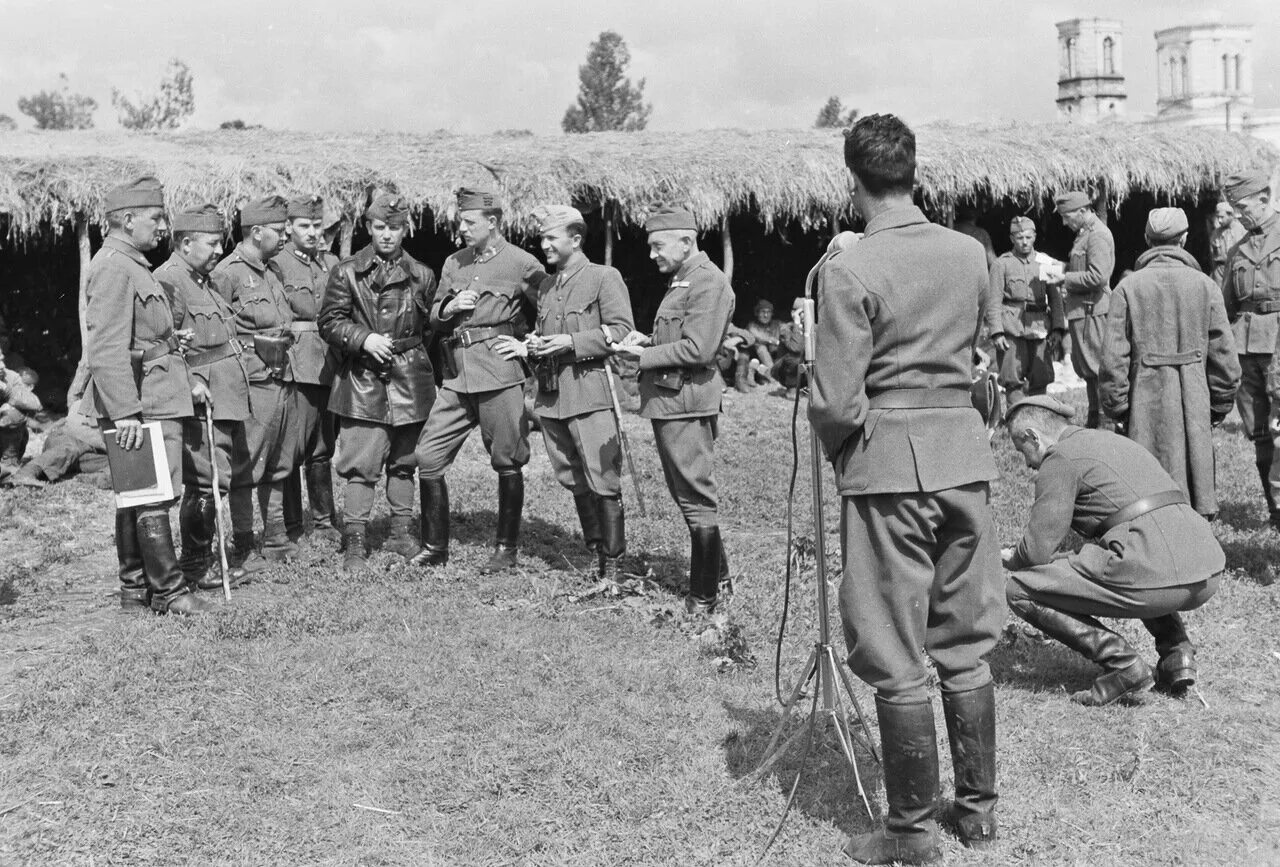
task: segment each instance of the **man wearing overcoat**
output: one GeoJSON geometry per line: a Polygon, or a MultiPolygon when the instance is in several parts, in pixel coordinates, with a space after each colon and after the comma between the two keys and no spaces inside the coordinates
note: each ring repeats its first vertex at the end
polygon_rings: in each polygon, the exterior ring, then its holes
{"type": "Polygon", "coordinates": [[[1064,307],[1058,287],[1049,285],[1042,279],[1035,249],[1036,230],[1034,222],[1026,216],[1016,216],[1010,222],[1010,233],[1013,249],[999,256],[990,268],[989,289],[994,315],[989,314],[988,330],[997,349],[999,371],[998,379],[1010,403],[1026,395],[1043,394],[1054,378],[1053,358],[1067,330],[1064,307]]]}

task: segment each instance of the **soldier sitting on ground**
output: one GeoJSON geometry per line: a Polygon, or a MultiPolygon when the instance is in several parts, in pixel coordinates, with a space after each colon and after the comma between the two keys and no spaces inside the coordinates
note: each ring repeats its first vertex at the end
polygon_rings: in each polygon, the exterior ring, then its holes
{"type": "Polygon", "coordinates": [[[7,366],[4,350],[0,348],[0,478],[17,471],[22,462],[29,439],[28,414],[41,411],[43,407],[20,372],[7,366]]]}
{"type": "Polygon", "coordinates": [[[753,311],[753,319],[747,324],[747,330],[752,336],[754,341],[751,352],[753,364],[749,363],[749,377],[754,384],[777,385],[774,370],[783,352],[782,341],[782,330],[785,325],[783,321],[774,319],[774,304],[767,299],[760,299],[756,304],[753,311]]]}

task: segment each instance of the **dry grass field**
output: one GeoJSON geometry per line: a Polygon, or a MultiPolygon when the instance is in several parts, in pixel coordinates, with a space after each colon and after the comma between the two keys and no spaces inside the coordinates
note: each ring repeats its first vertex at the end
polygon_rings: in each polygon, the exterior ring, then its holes
{"type": "MultiPolygon", "coordinates": [[[[530,467],[521,569],[497,577],[478,577],[495,522],[494,478],[475,438],[451,473],[456,537],[454,559],[443,573],[413,573],[377,554],[368,573],[352,579],[335,571],[336,555],[312,546],[270,581],[243,588],[222,614],[196,622],[120,613],[116,605],[109,494],[75,479],[40,492],[0,492],[0,864],[752,865],[784,809],[799,749],[759,784],[748,780],[782,714],[774,695],[774,643],[783,596],[791,406],[778,396],[727,396],[718,449],[723,521],[738,592],[727,618],[714,629],[697,628],[679,613],[677,592],[687,555],[684,527],[665,491],[647,423],[626,419],[650,506],[639,519],[628,488],[630,552],[625,566],[640,593],[619,598],[594,595],[570,497],[556,485],[539,443],[530,467]]],[[[992,865],[1280,864],[1280,603],[1274,581],[1280,538],[1266,527],[1249,445],[1231,422],[1216,434],[1224,509],[1218,526],[1230,568],[1215,599],[1187,619],[1201,651],[1198,695],[1179,701],[1152,694],[1137,705],[1087,710],[1068,700],[1095,672],[1070,652],[1013,626],[990,657],[997,679],[1001,840],[993,853],[973,854],[947,838],[946,863],[992,865]]],[[[849,770],[826,738],[810,757],[791,815],[764,864],[839,864],[843,836],[868,826],[849,770]]],[[[787,693],[815,637],[812,557],[799,556],[790,628],[782,648],[782,683],[787,693]]],[[[1002,541],[1015,542],[1030,501],[1030,479],[1002,432],[995,441],[1004,478],[993,490],[1002,541]]],[[[809,537],[807,458],[802,454],[797,503],[798,532],[809,537]]],[[[865,756],[861,767],[875,806],[883,803],[878,768],[865,756]]],[[[1127,624],[1123,629],[1152,655],[1150,639],[1127,624]]],[[[839,557],[832,520],[830,558],[839,557]]]]}

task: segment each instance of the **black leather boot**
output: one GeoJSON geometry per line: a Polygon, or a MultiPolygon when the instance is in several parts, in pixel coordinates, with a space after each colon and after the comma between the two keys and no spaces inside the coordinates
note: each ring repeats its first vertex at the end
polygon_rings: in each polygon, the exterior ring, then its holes
{"type": "Polygon", "coordinates": [[[990,683],[977,689],[956,693],[942,692],[943,705],[954,771],[955,800],[943,809],[939,819],[943,825],[955,831],[965,846],[976,849],[989,849],[996,841],[997,829],[994,808],[997,800],[995,759],[996,748],[994,685],[990,683]]]}
{"type": "Polygon", "coordinates": [[[412,538],[412,516],[390,516],[388,533],[381,550],[407,558],[412,558],[420,552],[421,548],[417,541],[412,538]]]}
{"type": "Polygon", "coordinates": [[[587,549],[593,553],[599,554],[602,536],[602,519],[598,495],[589,491],[574,494],[575,507],[579,518],[584,540],[587,549]]]}
{"type": "Polygon", "coordinates": [[[343,530],[343,545],[344,557],[342,567],[345,572],[354,572],[367,567],[367,551],[365,526],[361,524],[347,523],[343,530]]]}
{"type": "Polygon", "coordinates": [[[1144,619],[1143,623],[1154,639],[1159,658],[1156,676],[1156,689],[1175,695],[1182,693],[1194,684],[1196,679],[1195,651],[1179,614],[1175,612],[1160,617],[1144,619]]]}
{"type": "Polygon", "coordinates": [[[601,581],[616,585],[619,579],[619,562],[625,550],[625,522],[623,502],[620,496],[600,496],[596,498],[599,505],[599,516],[601,528],[598,561],[599,567],[598,576],[601,581]]]}
{"type": "Polygon", "coordinates": [[[184,493],[179,510],[180,535],[182,551],[179,563],[188,585],[200,589],[212,589],[221,586],[220,575],[209,576],[217,570],[211,570],[214,556],[212,550],[215,514],[212,493],[188,489],[184,493]]]}
{"type": "Polygon", "coordinates": [[[334,506],[331,464],[327,459],[306,465],[307,492],[312,512],[314,537],[335,543],[340,542],[341,536],[339,529],[341,522],[334,506]]]}
{"type": "Polygon", "coordinates": [[[448,488],[445,479],[441,478],[419,480],[421,507],[421,525],[420,529],[422,549],[409,561],[412,566],[446,566],[448,559],[449,533],[449,501],[448,488]]]}
{"type": "Polygon", "coordinates": [[[719,579],[721,568],[721,547],[719,527],[690,527],[691,543],[690,568],[690,589],[686,601],[686,611],[692,614],[711,614],[716,610],[719,579]]]}
{"type": "Polygon", "coordinates": [[[1154,685],[1150,668],[1121,636],[1107,628],[1094,618],[1069,614],[1026,599],[1009,602],[1009,607],[1028,623],[1104,668],[1104,674],[1096,678],[1091,690],[1075,692],[1071,697],[1073,701],[1088,706],[1103,706],[1129,695],[1137,695],[1154,685]]]}
{"type": "Polygon", "coordinates": [[[120,592],[120,605],[123,610],[144,610],[149,608],[150,596],[145,576],[142,554],[138,539],[136,523],[136,509],[122,509],[115,512],[115,541],[119,567],[118,574],[121,587],[120,592]]]}
{"type": "Polygon", "coordinates": [[[302,502],[301,479],[301,468],[295,468],[283,482],[283,502],[284,530],[289,540],[295,542],[302,538],[305,532],[302,502]]]}
{"type": "Polygon", "coordinates": [[[151,593],[151,608],[160,614],[173,613],[187,615],[196,615],[208,613],[214,610],[214,605],[197,597],[186,585],[174,548],[169,517],[166,513],[143,516],[137,522],[137,532],[147,580],[151,593]]]}
{"type": "Polygon", "coordinates": [[[231,564],[235,567],[235,576],[238,581],[248,580],[269,568],[269,563],[257,550],[254,533],[249,532],[233,532],[233,548],[231,564]]]}
{"type": "Polygon", "coordinates": [[[872,832],[851,837],[844,850],[855,862],[876,865],[899,863],[914,865],[936,863],[942,859],[934,817],[939,785],[938,755],[932,708],[928,701],[906,704],[888,702],[877,696],[876,705],[882,747],[884,784],[887,809],[883,827],[872,832]]]}
{"type": "Polygon", "coordinates": [[[275,563],[284,563],[296,559],[299,553],[299,547],[289,535],[285,524],[281,522],[264,525],[262,548],[262,556],[265,560],[275,563]]]}
{"type": "Polygon", "coordinates": [[[490,574],[516,566],[519,535],[524,495],[524,486],[523,475],[519,470],[515,472],[499,474],[498,507],[498,520],[495,549],[488,561],[480,570],[481,574],[490,574]]]}
{"type": "Polygon", "coordinates": [[[1255,442],[1255,448],[1256,464],[1268,513],[1270,523],[1275,530],[1280,531],[1280,514],[1275,497],[1271,488],[1270,477],[1271,468],[1274,458],[1274,445],[1268,440],[1264,442],[1255,442]]]}
{"type": "Polygon", "coordinates": [[[1097,379],[1085,379],[1087,405],[1086,428],[1097,429],[1102,426],[1100,403],[1100,393],[1097,379]]]}

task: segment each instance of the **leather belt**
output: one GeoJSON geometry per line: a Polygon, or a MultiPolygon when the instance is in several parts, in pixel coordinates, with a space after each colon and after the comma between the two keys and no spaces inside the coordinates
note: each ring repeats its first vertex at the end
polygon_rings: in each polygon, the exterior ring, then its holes
{"type": "Polygon", "coordinates": [[[176,335],[171,332],[157,342],[142,350],[140,358],[142,362],[152,361],[174,353],[178,350],[180,344],[176,335]]]}
{"type": "Polygon", "coordinates": [[[889,389],[869,394],[869,409],[878,409],[974,408],[968,388],[923,388],[921,389],[889,389]]]}
{"type": "Polygon", "coordinates": [[[423,345],[423,339],[421,335],[416,335],[411,337],[396,339],[392,339],[392,350],[393,354],[400,354],[423,345]]]}
{"type": "Polygon", "coordinates": [[[487,327],[481,327],[459,330],[450,335],[446,339],[453,344],[463,347],[468,347],[474,344],[499,336],[514,336],[514,328],[510,323],[487,327]]]}
{"type": "Polygon", "coordinates": [[[212,364],[227,358],[240,355],[246,347],[242,342],[236,339],[231,339],[227,343],[209,350],[187,354],[186,359],[189,366],[202,366],[212,364]]]}
{"type": "Polygon", "coordinates": [[[318,323],[314,321],[296,320],[289,325],[289,330],[295,333],[312,332],[319,332],[318,323]]]}
{"type": "Polygon", "coordinates": [[[1101,538],[1108,532],[1121,524],[1130,522],[1143,515],[1168,506],[1187,503],[1187,499],[1180,490],[1171,490],[1142,498],[1120,509],[1098,524],[1094,532],[1095,538],[1101,538]]]}
{"type": "Polygon", "coordinates": [[[1280,312],[1280,300],[1264,299],[1259,300],[1247,299],[1239,303],[1239,308],[1240,312],[1264,314],[1276,313],[1280,312]]]}

